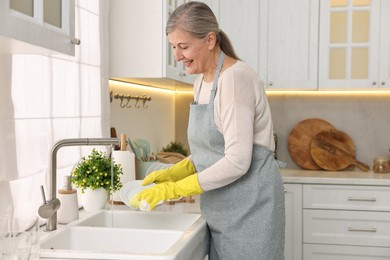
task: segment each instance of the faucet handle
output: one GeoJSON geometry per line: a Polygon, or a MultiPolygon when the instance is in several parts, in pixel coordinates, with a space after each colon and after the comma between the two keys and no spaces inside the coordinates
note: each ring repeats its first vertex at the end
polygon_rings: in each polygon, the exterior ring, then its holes
{"type": "Polygon", "coordinates": [[[43,203],[46,203],[47,201],[45,195],[44,187],[45,186],[41,185],[41,192],[43,200],[43,203]]]}
{"type": "Polygon", "coordinates": [[[38,210],[39,216],[45,219],[47,219],[54,215],[57,211],[60,208],[61,204],[60,200],[56,198],[51,200],[52,201],[47,201],[45,195],[44,188],[45,187],[41,186],[41,190],[44,203],[44,204],[40,206],[38,210]]]}

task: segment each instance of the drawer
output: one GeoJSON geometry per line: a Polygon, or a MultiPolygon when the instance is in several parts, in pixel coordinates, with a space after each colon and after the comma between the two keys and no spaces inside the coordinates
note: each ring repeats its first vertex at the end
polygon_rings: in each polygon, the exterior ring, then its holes
{"type": "Polygon", "coordinates": [[[369,247],[347,246],[321,245],[304,244],[303,249],[303,253],[304,255],[303,260],[390,260],[390,247],[386,248],[376,247],[369,247]]]}
{"type": "Polygon", "coordinates": [[[303,192],[303,207],[310,209],[331,209],[354,210],[383,211],[390,211],[390,187],[380,186],[366,186],[332,185],[304,185],[303,192]]]}
{"type": "Polygon", "coordinates": [[[336,210],[338,211],[326,210],[303,210],[303,239],[304,243],[334,244],[343,245],[374,246],[379,246],[390,247],[390,212],[346,211],[336,210]]]}

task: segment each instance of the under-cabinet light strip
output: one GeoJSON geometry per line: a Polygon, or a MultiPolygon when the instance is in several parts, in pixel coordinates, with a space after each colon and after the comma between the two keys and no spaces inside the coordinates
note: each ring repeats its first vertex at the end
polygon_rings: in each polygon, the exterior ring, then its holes
{"type": "Polygon", "coordinates": [[[158,87],[141,85],[132,83],[114,80],[109,80],[110,83],[121,86],[125,87],[129,87],[136,88],[144,90],[148,90],[152,89],[156,91],[160,91],[161,92],[175,94],[173,93],[193,94],[193,91],[191,90],[173,90],[160,88],[158,87]]]}
{"type": "MultiPolygon", "coordinates": [[[[287,96],[285,95],[298,96],[328,96],[332,95],[343,96],[369,95],[376,96],[390,96],[390,89],[388,90],[266,90],[266,94],[272,96],[276,96],[280,95],[287,96]]],[[[172,90],[160,88],[159,87],[147,86],[131,83],[121,81],[113,80],[109,80],[110,83],[127,87],[138,88],[144,90],[148,90],[152,89],[158,91],[166,93],[176,93],[189,94],[193,94],[193,90],[172,90]]]]}

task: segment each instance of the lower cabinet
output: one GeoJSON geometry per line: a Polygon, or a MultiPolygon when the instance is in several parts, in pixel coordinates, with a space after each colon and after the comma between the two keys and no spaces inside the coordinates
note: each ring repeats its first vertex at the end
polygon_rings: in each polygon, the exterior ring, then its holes
{"type": "Polygon", "coordinates": [[[303,249],[304,259],[307,260],[386,260],[390,260],[390,247],[367,247],[347,246],[331,245],[309,244],[304,244],[303,249]]]}
{"type": "Polygon", "coordinates": [[[358,185],[337,185],[298,183],[284,183],[286,216],[285,239],[285,260],[379,260],[390,259],[390,186],[358,185]]]}
{"type": "Polygon", "coordinates": [[[285,194],[285,212],[286,216],[285,237],[285,260],[302,260],[302,188],[303,184],[284,184],[285,194]]]}
{"type": "Polygon", "coordinates": [[[303,187],[303,260],[371,260],[390,259],[390,187],[382,186],[344,185],[311,185],[305,184],[303,187]]]}

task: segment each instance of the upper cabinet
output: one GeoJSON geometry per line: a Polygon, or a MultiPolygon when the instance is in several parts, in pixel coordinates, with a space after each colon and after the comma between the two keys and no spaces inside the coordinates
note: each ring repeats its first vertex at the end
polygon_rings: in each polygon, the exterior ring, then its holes
{"type": "Polygon", "coordinates": [[[164,0],[160,1],[152,0],[110,0],[110,7],[109,28],[110,36],[110,48],[109,52],[110,60],[110,78],[125,81],[171,89],[187,88],[191,87],[197,75],[190,75],[186,73],[184,66],[181,62],[176,62],[171,47],[168,42],[165,31],[165,27],[169,16],[175,8],[186,1],[182,0],[164,0]]]}
{"type": "Polygon", "coordinates": [[[349,88],[356,89],[375,89],[389,87],[390,71],[390,25],[389,27],[390,4],[388,0],[327,0],[321,1],[320,28],[319,77],[319,89],[345,89],[349,88]]]}
{"type": "Polygon", "coordinates": [[[390,87],[390,25],[390,1],[386,0],[298,0],[294,1],[274,0],[249,0],[243,1],[225,0],[220,2],[220,8],[219,19],[221,28],[227,32],[240,58],[247,63],[258,72],[260,77],[266,84],[267,89],[277,90],[356,89],[382,89],[390,87]]]}
{"type": "Polygon", "coordinates": [[[259,73],[260,78],[264,81],[268,89],[317,89],[318,50],[318,22],[319,0],[298,0],[292,1],[270,0],[248,0],[244,1],[228,0],[223,0],[220,4],[219,22],[221,27],[228,35],[239,57],[259,73]]]}
{"type": "Polygon", "coordinates": [[[317,89],[318,57],[318,24],[319,0],[297,0],[293,1],[267,0],[261,0],[260,15],[261,19],[260,24],[260,56],[258,57],[260,62],[260,76],[264,78],[268,89],[317,89]]]}
{"type": "Polygon", "coordinates": [[[239,58],[251,66],[254,70],[259,71],[259,39],[259,27],[260,23],[259,6],[260,5],[258,0],[247,0],[243,1],[231,0],[221,0],[219,8],[219,19],[218,19],[220,28],[227,34],[239,58]]]}
{"type": "Polygon", "coordinates": [[[74,12],[75,11],[74,0],[2,0],[0,3],[0,53],[62,53],[74,56],[75,52],[75,44],[81,43],[74,36],[75,19],[74,12]]]}

